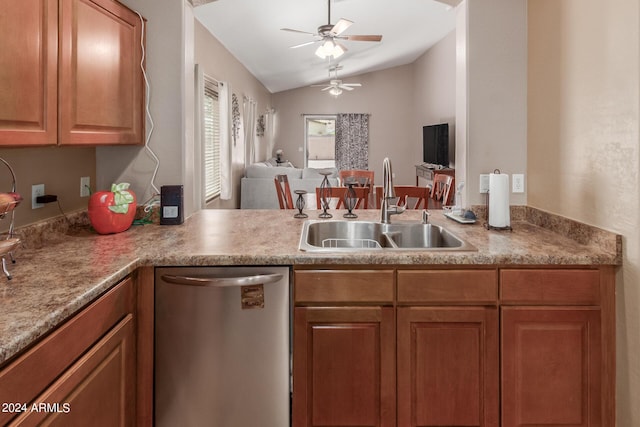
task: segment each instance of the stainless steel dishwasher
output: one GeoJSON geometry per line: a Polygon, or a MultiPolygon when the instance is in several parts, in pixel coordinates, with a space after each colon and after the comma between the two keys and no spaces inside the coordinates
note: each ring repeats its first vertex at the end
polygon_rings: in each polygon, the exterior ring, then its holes
{"type": "Polygon", "coordinates": [[[155,269],[155,425],[159,427],[191,426],[196,427],[290,427],[290,270],[286,267],[173,267],[155,269]]]}

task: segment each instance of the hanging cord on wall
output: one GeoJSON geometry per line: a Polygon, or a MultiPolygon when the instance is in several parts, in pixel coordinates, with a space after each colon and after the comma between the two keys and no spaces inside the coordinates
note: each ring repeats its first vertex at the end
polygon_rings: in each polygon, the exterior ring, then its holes
{"type": "Polygon", "coordinates": [[[149,212],[153,206],[159,204],[159,200],[155,200],[161,193],[154,183],[160,166],[160,160],[150,147],[149,144],[154,127],[154,123],[149,109],[150,101],[150,86],[144,65],[145,57],[146,53],[144,45],[145,23],[143,17],[139,12],[135,11],[139,17],[142,24],[140,44],[142,51],[142,56],[140,64],[140,67],[142,71],[146,89],[146,100],[145,111],[150,124],[149,130],[146,136],[145,144],[145,148],[151,157],[155,160],[156,164],[150,182],[153,192],[152,196],[144,206],[144,211],[149,212]]]}

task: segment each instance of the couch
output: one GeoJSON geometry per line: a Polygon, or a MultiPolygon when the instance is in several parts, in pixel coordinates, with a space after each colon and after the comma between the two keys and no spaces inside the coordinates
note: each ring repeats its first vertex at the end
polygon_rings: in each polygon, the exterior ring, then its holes
{"type": "Polygon", "coordinates": [[[330,183],[333,187],[338,185],[336,168],[325,169],[303,168],[296,168],[287,162],[278,167],[267,161],[250,165],[246,168],[245,175],[241,180],[241,209],[279,209],[279,205],[274,182],[275,175],[286,173],[294,203],[297,197],[294,190],[306,190],[315,207],[315,188],[320,187],[323,177],[319,171],[331,171],[329,178],[330,183]]]}

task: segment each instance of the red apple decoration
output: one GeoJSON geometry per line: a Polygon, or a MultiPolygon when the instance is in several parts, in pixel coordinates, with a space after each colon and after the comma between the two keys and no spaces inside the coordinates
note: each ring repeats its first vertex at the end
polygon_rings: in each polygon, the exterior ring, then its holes
{"type": "Polygon", "coordinates": [[[88,210],[89,219],[94,229],[100,234],[111,234],[125,231],[130,228],[133,222],[136,210],[136,198],[134,192],[128,189],[129,183],[112,184],[112,191],[102,191],[93,193],[89,199],[88,210]]]}

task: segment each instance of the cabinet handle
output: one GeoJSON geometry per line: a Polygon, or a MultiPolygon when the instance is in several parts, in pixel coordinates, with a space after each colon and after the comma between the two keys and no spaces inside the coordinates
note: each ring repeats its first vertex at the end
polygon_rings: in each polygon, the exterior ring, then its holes
{"type": "Polygon", "coordinates": [[[268,284],[276,282],[283,278],[282,274],[273,273],[271,274],[257,274],[248,276],[228,277],[206,276],[187,276],[165,275],[161,276],[162,280],[168,283],[180,285],[211,287],[226,287],[243,286],[259,284],[268,284]]]}

